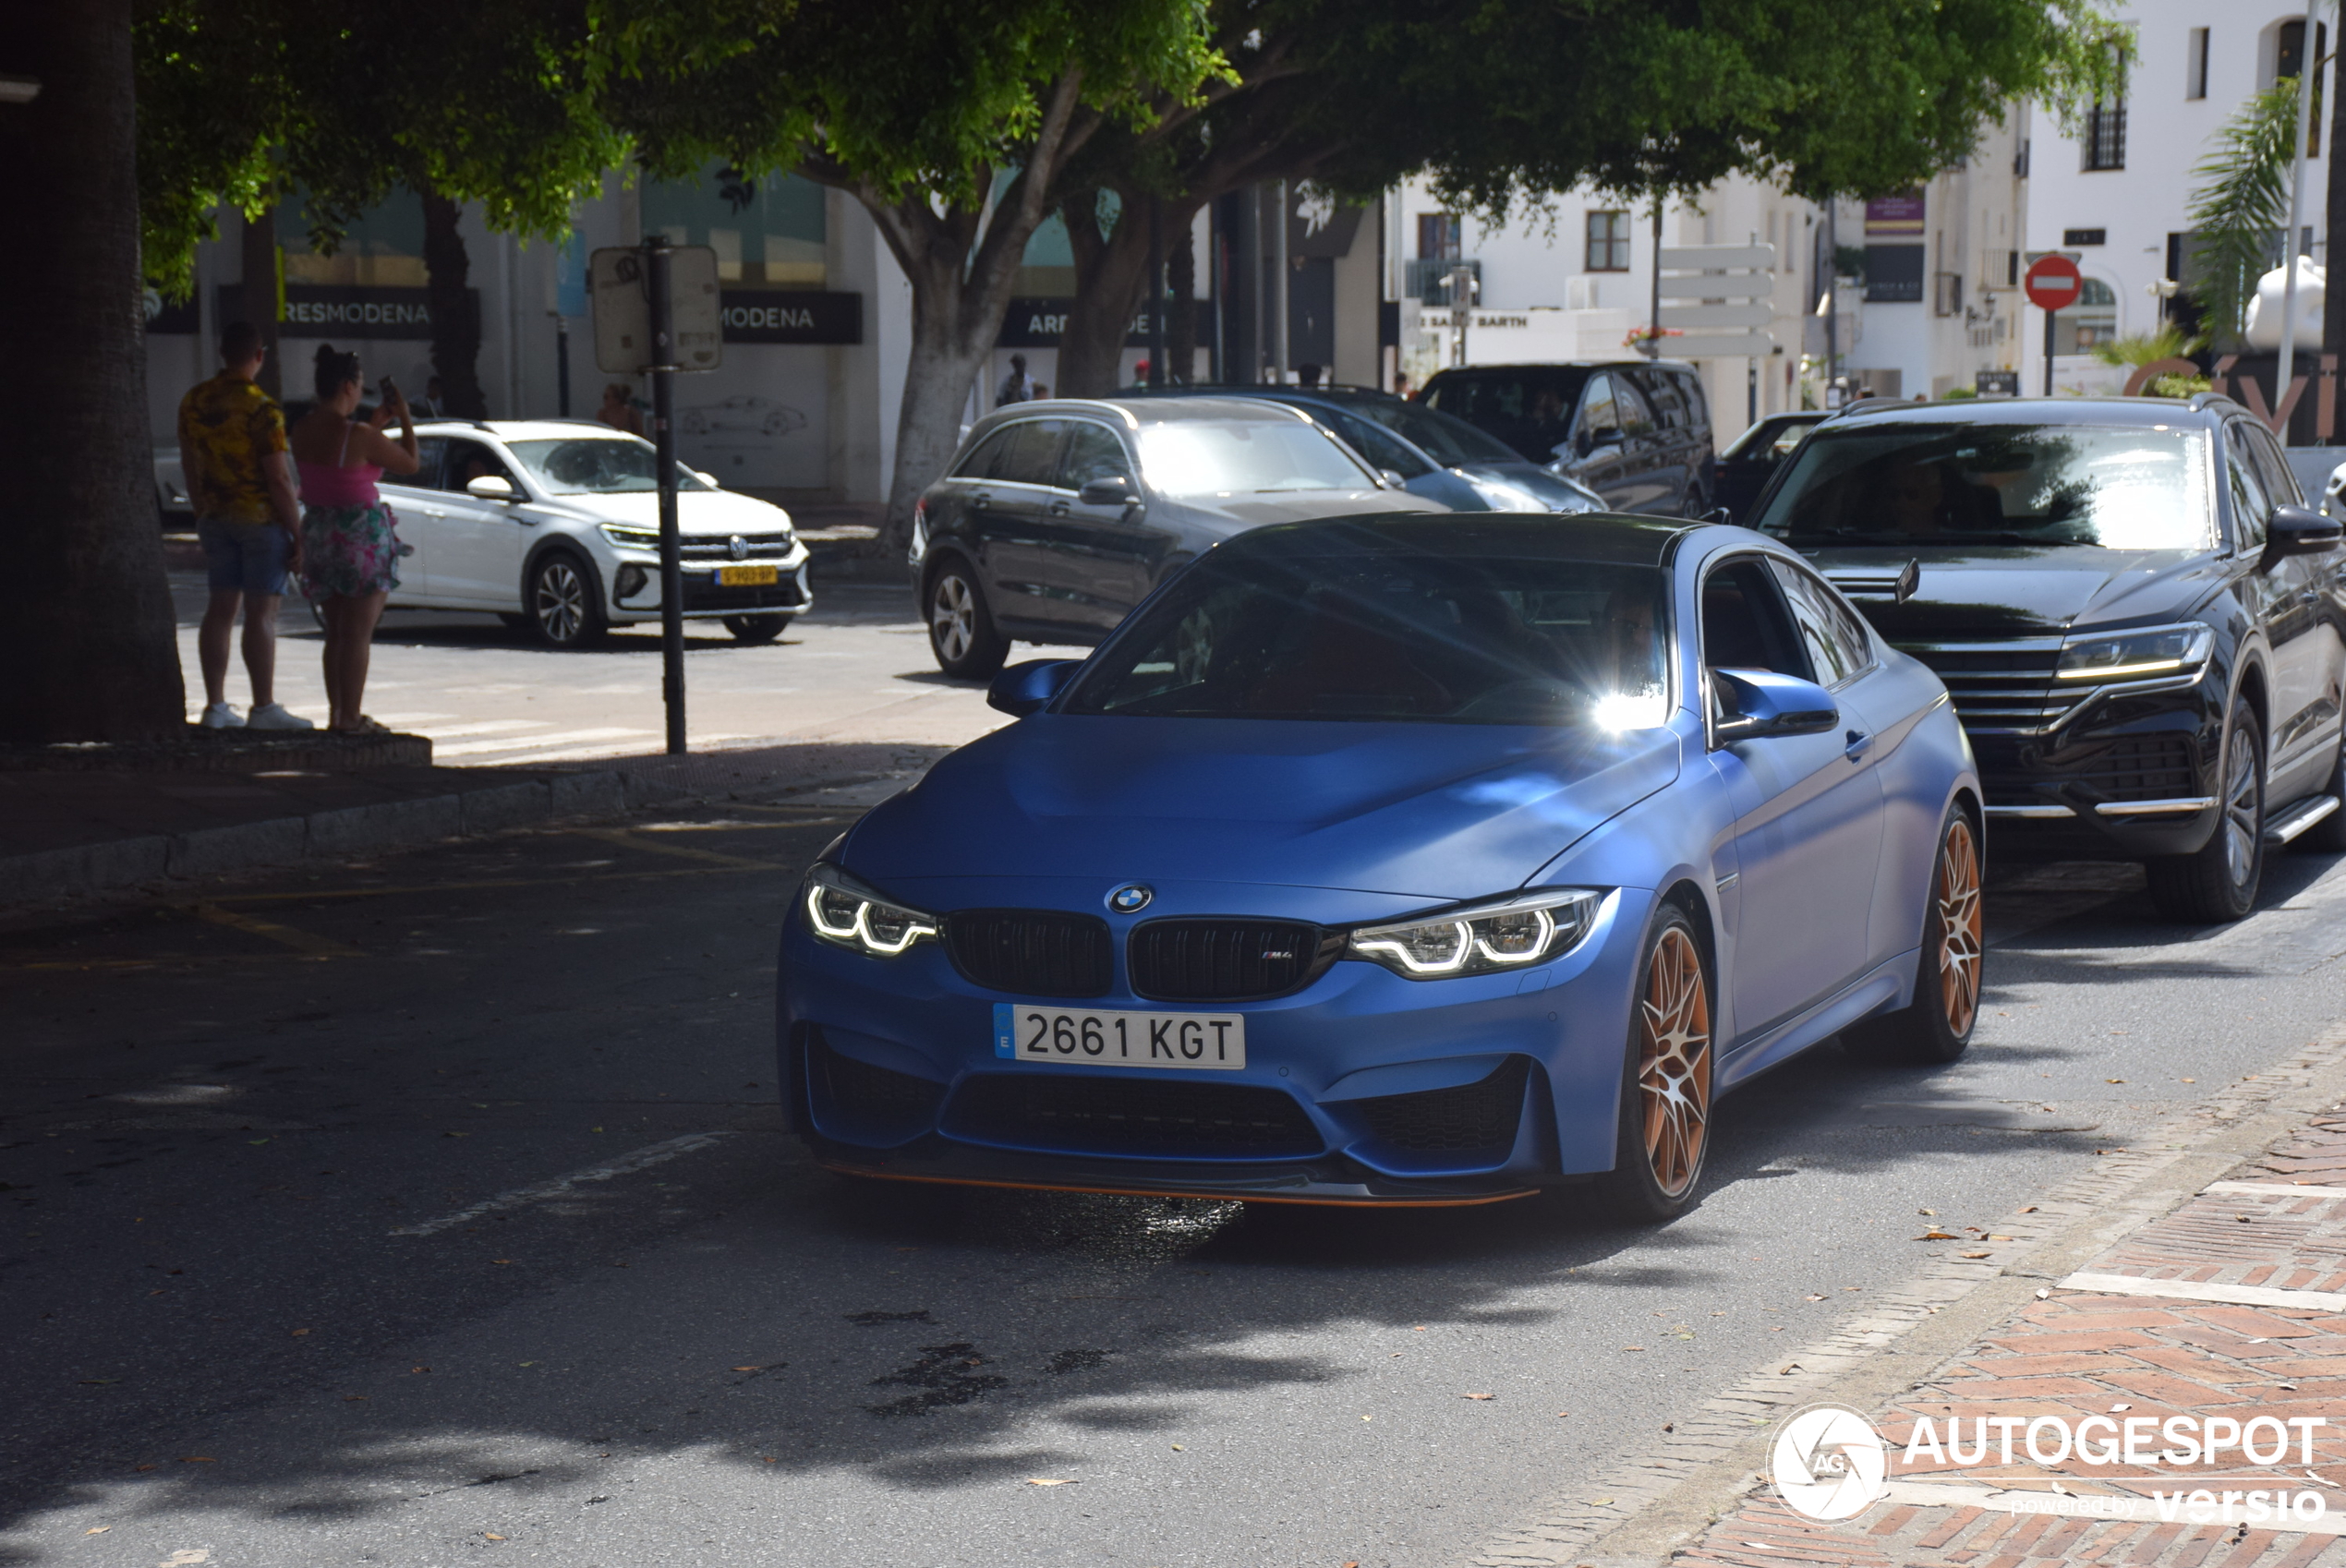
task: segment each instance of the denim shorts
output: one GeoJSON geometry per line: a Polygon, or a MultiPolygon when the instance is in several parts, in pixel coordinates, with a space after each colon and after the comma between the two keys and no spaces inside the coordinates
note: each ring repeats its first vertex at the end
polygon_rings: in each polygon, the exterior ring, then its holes
{"type": "Polygon", "coordinates": [[[209,565],[209,586],[215,591],[237,591],[255,596],[283,596],[288,587],[287,558],[292,536],[273,523],[257,524],[202,517],[198,522],[199,537],[209,565]]]}

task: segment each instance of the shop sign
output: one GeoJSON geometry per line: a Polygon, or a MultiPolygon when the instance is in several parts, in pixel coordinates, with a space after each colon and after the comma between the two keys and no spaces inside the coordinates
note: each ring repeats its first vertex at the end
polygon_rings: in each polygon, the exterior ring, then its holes
{"type": "MultiPolygon", "coordinates": [[[[324,339],[428,341],[432,337],[429,290],[419,287],[299,284],[286,284],[280,328],[281,336],[324,339]]],[[[238,320],[244,313],[242,286],[225,283],[217,289],[221,320],[238,320]]],[[[480,306],[478,289],[466,289],[466,298],[478,321],[480,306]]]]}
{"type": "MultiPolygon", "coordinates": [[[[998,346],[1009,348],[1058,348],[1076,300],[1063,297],[1022,297],[1011,299],[998,341],[998,346]]],[[[1146,347],[1149,340],[1150,313],[1144,308],[1136,313],[1129,325],[1125,347],[1146,347]]],[[[1201,328],[1209,306],[1200,301],[1201,328]]]]}
{"type": "Polygon", "coordinates": [[[851,292],[728,289],[720,292],[720,316],[723,338],[728,343],[785,344],[858,344],[863,342],[862,295],[851,292]]]}

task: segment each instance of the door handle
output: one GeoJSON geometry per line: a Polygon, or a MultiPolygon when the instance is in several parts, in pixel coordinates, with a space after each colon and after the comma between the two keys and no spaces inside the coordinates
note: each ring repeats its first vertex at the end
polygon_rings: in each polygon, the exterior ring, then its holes
{"type": "Polygon", "coordinates": [[[980,491],[973,493],[969,503],[973,510],[982,510],[990,507],[991,499],[989,492],[980,491]]]}
{"type": "Polygon", "coordinates": [[[1859,762],[1864,754],[1872,745],[1873,738],[1870,734],[1852,730],[1845,733],[1844,755],[1853,764],[1859,762]]]}
{"type": "Polygon", "coordinates": [[[1067,502],[1059,501],[1055,501],[1048,505],[1046,512],[1048,515],[1064,517],[1070,514],[1070,508],[1067,502]]]}

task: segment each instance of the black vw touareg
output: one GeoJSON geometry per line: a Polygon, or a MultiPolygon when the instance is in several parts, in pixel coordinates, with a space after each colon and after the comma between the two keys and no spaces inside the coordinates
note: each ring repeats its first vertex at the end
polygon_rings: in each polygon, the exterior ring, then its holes
{"type": "Polygon", "coordinates": [[[2307,509],[2271,431],[2231,401],[2206,393],[2191,399],[2070,399],[1861,407],[1823,422],[1777,474],[1748,521],[1812,557],[1893,642],[1939,671],[1972,739],[2004,854],[2144,861],[2155,903],[2169,919],[2203,923],[2240,919],[2254,905],[2267,849],[2299,838],[2324,850],[2346,850],[2346,813],[2340,813],[2341,689],[2346,681],[2346,557],[2339,524],[2307,509]]]}

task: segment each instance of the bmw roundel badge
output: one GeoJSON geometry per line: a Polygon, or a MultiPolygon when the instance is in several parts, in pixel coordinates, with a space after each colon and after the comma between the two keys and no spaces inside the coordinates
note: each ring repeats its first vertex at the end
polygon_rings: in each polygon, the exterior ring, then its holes
{"type": "Polygon", "coordinates": [[[1119,887],[1108,895],[1106,901],[1108,908],[1117,912],[1129,914],[1138,912],[1148,905],[1154,898],[1153,889],[1143,885],[1133,884],[1119,887]]]}

